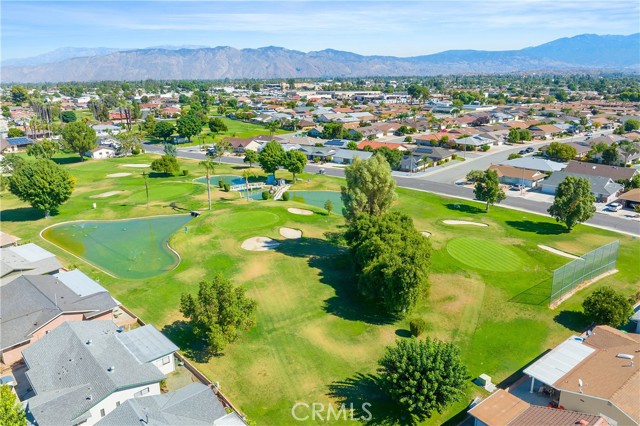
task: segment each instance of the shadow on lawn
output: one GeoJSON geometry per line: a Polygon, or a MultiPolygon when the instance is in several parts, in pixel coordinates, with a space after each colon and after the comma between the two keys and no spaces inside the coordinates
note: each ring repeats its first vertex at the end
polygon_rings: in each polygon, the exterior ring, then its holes
{"type": "Polygon", "coordinates": [[[564,310],[559,313],[554,317],[554,321],[563,326],[573,331],[578,332],[583,332],[588,328],[590,324],[589,320],[583,312],[577,311],[570,311],[564,310]]]}
{"type": "Polygon", "coordinates": [[[82,162],[82,158],[79,157],[81,156],[64,156],[66,157],[52,158],[52,161],[59,165],[64,165],[78,163],[82,162]]]}
{"type": "Polygon", "coordinates": [[[465,204],[460,204],[450,203],[445,205],[448,209],[470,214],[476,214],[485,213],[485,209],[478,208],[478,207],[465,204]]]}
{"type": "Polygon", "coordinates": [[[164,326],[161,331],[165,335],[182,350],[185,355],[196,362],[201,363],[207,362],[211,359],[212,354],[206,350],[206,344],[195,336],[190,325],[186,321],[178,320],[169,325],[164,326]]]}
{"type": "MultiPolygon", "coordinates": [[[[0,217],[3,222],[22,222],[39,220],[44,218],[44,214],[42,211],[35,209],[31,207],[22,207],[13,209],[5,210],[0,213],[0,217]]],[[[51,212],[52,217],[56,212],[51,212]]]]}
{"type": "Polygon", "coordinates": [[[369,374],[356,373],[356,375],[341,381],[337,381],[330,384],[328,395],[336,400],[339,405],[342,404],[348,409],[353,407],[353,419],[357,419],[361,420],[363,424],[370,426],[412,426],[416,424],[414,419],[404,414],[400,408],[391,401],[384,391],[384,387],[379,377],[369,374]]]}
{"type": "Polygon", "coordinates": [[[535,222],[528,220],[523,221],[506,221],[505,223],[510,226],[521,231],[526,232],[531,232],[542,235],[557,235],[567,233],[566,227],[565,227],[558,223],[540,222],[535,222]]]}
{"type": "Polygon", "coordinates": [[[372,324],[381,325],[393,323],[396,319],[386,314],[376,305],[363,299],[357,290],[357,280],[353,272],[350,259],[346,249],[316,238],[303,238],[292,240],[283,240],[275,250],[289,256],[307,258],[309,266],[319,270],[321,282],[334,288],[336,295],[324,301],[324,308],[326,312],[351,321],[362,321],[372,324]]]}
{"type": "Polygon", "coordinates": [[[540,306],[548,304],[550,300],[552,278],[546,278],[533,286],[516,295],[509,300],[509,302],[540,306]]]}

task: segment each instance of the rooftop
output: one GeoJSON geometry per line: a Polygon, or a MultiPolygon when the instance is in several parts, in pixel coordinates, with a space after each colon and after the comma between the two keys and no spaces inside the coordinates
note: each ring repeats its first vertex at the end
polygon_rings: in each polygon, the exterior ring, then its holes
{"type": "Polygon", "coordinates": [[[576,161],[570,161],[565,169],[566,172],[581,174],[585,175],[600,176],[610,178],[615,181],[626,179],[630,179],[638,172],[635,168],[614,166],[576,161]]]}

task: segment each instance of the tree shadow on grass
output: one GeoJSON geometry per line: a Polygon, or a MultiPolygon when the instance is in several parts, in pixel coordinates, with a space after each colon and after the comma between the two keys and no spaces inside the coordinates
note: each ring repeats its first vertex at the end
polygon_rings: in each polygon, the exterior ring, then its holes
{"type": "Polygon", "coordinates": [[[162,330],[162,333],[180,348],[183,353],[189,358],[199,363],[203,363],[207,362],[211,359],[212,355],[207,349],[205,342],[195,336],[189,323],[182,320],[178,320],[169,325],[165,325],[162,330]]]}
{"type": "Polygon", "coordinates": [[[589,320],[583,312],[577,311],[570,311],[564,310],[559,313],[554,317],[554,321],[563,326],[573,331],[578,332],[583,332],[588,328],[590,324],[589,320]]]}
{"type": "Polygon", "coordinates": [[[326,312],[351,321],[363,321],[370,324],[382,325],[393,323],[396,318],[387,314],[377,305],[364,299],[357,290],[357,279],[353,271],[351,260],[346,249],[329,243],[327,241],[315,238],[301,238],[299,239],[283,240],[275,250],[288,256],[295,257],[307,258],[309,266],[320,271],[320,282],[334,288],[335,295],[326,300],[323,308],[326,312]]]}
{"type": "MultiPolygon", "coordinates": [[[[0,219],[4,222],[20,222],[33,221],[38,220],[44,218],[44,213],[41,211],[31,207],[22,207],[18,208],[0,211],[0,219]]],[[[55,212],[51,212],[51,215],[55,215],[55,212]]]]}
{"type": "Polygon", "coordinates": [[[541,235],[558,235],[562,234],[567,233],[566,227],[558,223],[540,222],[535,222],[528,220],[523,221],[507,221],[505,222],[507,225],[524,232],[532,232],[541,235]]]}
{"type": "Polygon", "coordinates": [[[475,206],[464,204],[448,203],[450,204],[445,204],[445,205],[448,209],[470,214],[476,214],[485,213],[485,209],[482,209],[475,206]]]}
{"type": "Polygon", "coordinates": [[[397,329],[395,332],[395,334],[399,337],[405,338],[409,338],[411,337],[411,333],[409,330],[403,329],[397,329]]]}
{"type": "Polygon", "coordinates": [[[78,163],[82,162],[82,159],[78,156],[67,156],[63,157],[57,158],[52,158],[52,161],[59,165],[65,165],[78,163]]]}
{"type": "Polygon", "coordinates": [[[338,405],[343,405],[348,408],[353,407],[353,419],[358,419],[368,426],[413,426],[417,424],[412,417],[406,414],[395,404],[390,399],[384,390],[384,386],[380,378],[371,374],[356,373],[356,375],[341,381],[330,383],[328,396],[336,400],[338,405]]]}

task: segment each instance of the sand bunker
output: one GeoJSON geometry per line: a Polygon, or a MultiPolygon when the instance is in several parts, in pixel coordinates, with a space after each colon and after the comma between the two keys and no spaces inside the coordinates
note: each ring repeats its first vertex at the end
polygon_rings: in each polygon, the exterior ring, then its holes
{"type": "Polygon", "coordinates": [[[117,190],[115,191],[111,191],[95,195],[88,197],[91,198],[104,198],[119,194],[124,192],[126,192],[121,190],[117,190]]]}
{"type": "Polygon", "coordinates": [[[296,208],[288,208],[288,211],[293,214],[304,215],[313,215],[313,212],[309,210],[296,208]]]}
{"type": "Polygon", "coordinates": [[[133,173],[129,173],[123,172],[125,173],[115,173],[109,174],[106,176],[110,178],[121,177],[129,176],[133,173]]]}
{"type": "Polygon", "coordinates": [[[573,259],[577,259],[581,257],[579,257],[563,251],[544,245],[538,245],[539,248],[552,253],[569,258],[573,259]]]}
{"type": "Polygon", "coordinates": [[[150,167],[150,164],[124,164],[121,166],[125,167],[134,168],[143,168],[150,167]]]}
{"type": "Polygon", "coordinates": [[[267,237],[255,237],[246,240],[242,243],[241,248],[246,250],[253,251],[263,251],[275,249],[280,244],[272,239],[267,237]]]}
{"type": "Polygon", "coordinates": [[[426,237],[430,237],[431,235],[431,233],[427,231],[421,231],[421,234],[426,237]]]}
{"type": "Polygon", "coordinates": [[[444,220],[443,223],[450,225],[468,225],[485,227],[488,226],[487,224],[475,222],[456,220],[444,220]]]}
{"type": "Polygon", "coordinates": [[[298,239],[302,237],[302,231],[297,229],[282,227],[279,231],[280,235],[288,239],[298,239]]]}

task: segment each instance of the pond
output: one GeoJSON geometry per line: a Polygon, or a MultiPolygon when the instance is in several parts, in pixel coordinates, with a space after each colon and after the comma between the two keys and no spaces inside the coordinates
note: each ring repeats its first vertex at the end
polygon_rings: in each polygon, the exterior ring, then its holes
{"type": "MultiPolygon", "coordinates": [[[[210,177],[210,183],[213,185],[218,186],[220,180],[227,184],[232,185],[244,184],[245,182],[244,178],[240,176],[232,175],[215,175],[210,177]]],[[[206,176],[196,179],[195,178],[195,182],[202,183],[206,183],[206,176]]]]}
{"type": "Polygon", "coordinates": [[[333,213],[342,214],[342,209],[344,206],[342,201],[340,192],[332,191],[290,191],[290,200],[299,202],[317,207],[323,209],[326,201],[330,199],[333,204],[333,213]]]}
{"type": "Polygon", "coordinates": [[[41,236],[53,243],[116,277],[135,279],[147,278],[167,272],[175,268],[179,262],[179,256],[168,247],[168,240],[171,235],[180,230],[193,218],[189,215],[172,215],[112,221],[79,221],[55,225],[44,230],[41,236]]]}

